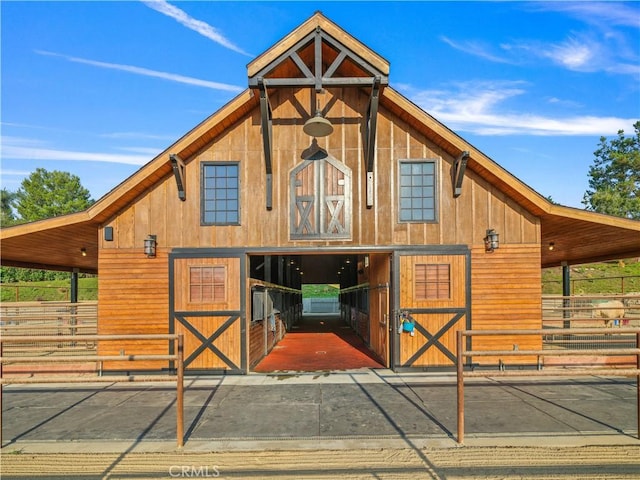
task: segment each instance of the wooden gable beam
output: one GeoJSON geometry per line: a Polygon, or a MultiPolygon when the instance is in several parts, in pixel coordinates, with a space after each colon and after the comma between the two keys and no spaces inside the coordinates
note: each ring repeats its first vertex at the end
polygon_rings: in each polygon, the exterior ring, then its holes
{"type": "MultiPolygon", "coordinates": [[[[305,35],[271,61],[248,77],[249,88],[258,89],[260,93],[261,122],[267,180],[267,209],[272,209],[272,176],[271,167],[272,145],[272,114],[268,99],[267,88],[313,88],[317,94],[325,87],[371,87],[371,96],[365,117],[364,140],[366,171],[366,200],[368,209],[373,206],[374,188],[374,174],[375,142],[380,89],[388,84],[388,74],[377,68],[317,25],[314,30],[305,35]],[[297,67],[299,76],[286,78],[269,78],[270,74],[285,61],[290,61],[297,67]],[[347,59],[362,70],[365,76],[359,77],[338,77],[334,76],[347,59]],[[327,44],[339,53],[323,74],[323,44],[327,44]],[[313,73],[300,56],[300,52],[312,45],[314,54],[313,73]]],[[[315,107],[312,103],[310,115],[315,107]]],[[[313,104],[316,96],[311,96],[313,104]]]]}
{"type": "Polygon", "coordinates": [[[185,183],[184,176],[185,164],[179,156],[175,154],[170,154],[169,156],[175,179],[177,184],[178,196],[181,201],[186,201],[186,196],[185,183]]]}
{"type": "Polygon", "coordinates": [[[455,160],[451,171],[452,173],[453,193],[454,199],[460,196],[462,192],[462,184],[469,156],[469,151],[462,151],[459,156],[455,160]]]}
{"type": "Polygon", "coordinates": [[[263,142],[263,148],[265,160],[266,186],[266,206],[267,210],[272,210],[272,112],[267,93],[266,86],[261,76],[258,80],[258,85],[260,96],[261,126],[263,142]]]}
{"type": "Polygon", "coordinates": [[[380,77],[375,77],[365,118],[364,141],[366,168],[366,207],[370,209],[373,205],[374,189],[374,177],[373,173],[375,154],[375,142],[377,127],[377,117],[379,101],[380,77]]]}
{"type": "Polygon", "coordinates": [[[249,88],[258,88],[259,78],[270,88],[308,87],[313,88],[318,92],[324,87],[359,87],[372,86],[378,76],[382,85],[388,85],[388,76],[363,59],[348,48],[325,32],[318,26],[315,30],[298,41],[289,49],[271,62],[254,75],[249,78],[249,88]],[[291,59],[298,68],[302,76],[287,78],[267,78],[268,74],[287,59],[291,59]],[[343,61],[348,58],[371,76],[361,77],[337,77],[333,76],[343,61]],[[323,75],[322,70],[322,45],[323,41],[332,46],[339,54],[323,75]],[[312,42],[314,43],[314,73],[309,69],[300,57],[298,53],[312,42]]]}

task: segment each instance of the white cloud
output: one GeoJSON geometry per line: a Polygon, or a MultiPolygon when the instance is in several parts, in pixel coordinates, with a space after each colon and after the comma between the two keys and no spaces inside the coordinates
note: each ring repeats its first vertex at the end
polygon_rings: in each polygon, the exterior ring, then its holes
{"type": "Polygon", "coordinates": [[[408,96],[418,105],[441,122],[455,130],[469,132],[479,135],[543,135],[550,136],[599,135],[614,135],[619,130],[633,124],[637,120],[614,117],[583,116],[577,115],[562,117],[549,117],[528,113],[515,113],[505,109],[504,104],[507,100],[526,93],[524,82],[468,82],[454,86],[456,90],[428,90],[408,92],[408,96]]]}
{"type": "Polygon", "coordinates": [[[118,70],[140,75],[153,77],[180,83],[237,93],[243,90],[243,87],[216,82],[209,81],[166,72],[157,71],[135,66],[103,62],[75,57],[48,51],[36,50],[37,54],[62,58],[68,61],[78,63],[104,68],[118,70]]]}
{"type": "Polygon", "coordinates": [[[15,176],[22,177],[30,175],[32,172],[24,170],[12,170],[0,169],[0,173],[3,177],[8,176],[15,176]]]}
{"type": "Polygon", "coordinates": [[[471,55],[496,63],[506,63],[514,65],[532,65],[542,60],[568,70],[582,72],[604,72],[626,75],[638,75],[640,71],[640,58],[637,41],[637,30],[640,26],[640,9],[633,7],[631,2],[534,2],[525,4],[527,9],[536,12],[551,11],[574,17],[585,24],[580,31],[564,32],[555,33],[566,36],[563,40],[552,42],[539,39],[515,39],[495,45],[486,41],[476,40],[456,40],[441,36],[443,41],[453,48],[471,55]]]}
{"type": "Polygon", "coordinates": [[[152,134],[141,132],[112,132],[110,133],[99,134],[99,137],[103,138],[120,139],[133,139],[156,140],[167,140],[174,141],[177,136],[162,135],[152,134]]]}
{"type": "Polygon", "coordinates": [[[529,9],[540,11],[554,11],[566,13],[589,23],[602,26],[622,26],[640,28],[640,10],[631,6],[633,2],[563,2],[553,1],[551,2],[536,2],[528,4],[529,9]]]}
{"type": "Polygon", "coordinates": [[[118,147],[117,149],[122,151],[141,154],[146,155],[150,158],[153,158],[159,154],[162,150],[157,148],[137,147],[118,147]]]}
{"type": "Polygon", "coordinates": [[[453,48],[469,54],[478,57],[497,63],[514,63],[516,59],[509,59],[505,57],[496,55],[496,54],[490,52],[490,46],[476,41],[457,42],[445,36],[441,36],[440,39],[453,48]]]}
{"type": "Polygon", "coordinates": [[[553,62],[561,65],[571,70],[591,70],[596,54],[595,50],[592,45],[579,41],[575,38],[570,38],[563,42],[555,45],[551,44],[539,52],[540,56],[550,58],[553,62]]]}
{"type": "Polygon", "coordinates": [[[165,15],[174,19],[181,24],[207,38],[231,50],[246,56],[252,56],[227,39],[216,29],[205,22],[195,19],[179,8],[170,4],[163,0],[141,0],[145,5],[165,15]]]}
{"type": "Polygon", "coordinates": [[[1,152],[2,159],[23,160],[54,161],[81,161],[102,162],[135,165],[143,165],[153,158],[148,155],[138,155],[118,154],[99,152],[86,152],[62,150],[56,149],[3,144],[1,152]]]}

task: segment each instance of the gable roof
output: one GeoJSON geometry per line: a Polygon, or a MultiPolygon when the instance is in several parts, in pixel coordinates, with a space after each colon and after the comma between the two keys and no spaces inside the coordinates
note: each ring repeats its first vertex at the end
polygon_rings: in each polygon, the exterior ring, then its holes
{"type": "MultiPolygon", "coordinates": [[[[0,234],[2,264],[50,269],[63,269],[78,268],[84,272],[98,272],[98,229],[157,183],[173,173],[169,155],[176,154],[185,161],[258,106],[259,100],[252,90],[247,89],[174,143],[84,212],[1,229],[0,234]],[[80,255],[83,247],[87,256],[80,255]]],[[[640,256],[640,222],[622,218],[609,216],[553,204],[402,95],[389,86],[381,91],[380,105],[419,131],[446,152],[455,157],[465,150],[469,152],[467,167],[489,182],[532,214],[541,219],[542,245],[555,244],[554,250],[542,249],[542,267],[555,266],[564,261],[572,264],[640,256]]],[[[381,72],[388,73],[388,62],[317,12],[299,27],[248,65],[249,78],[274,64],[295,45],[319,28],[364,59],[381,72]]],[[[354,68],[347,63],[345,69],[354,68]]]]}

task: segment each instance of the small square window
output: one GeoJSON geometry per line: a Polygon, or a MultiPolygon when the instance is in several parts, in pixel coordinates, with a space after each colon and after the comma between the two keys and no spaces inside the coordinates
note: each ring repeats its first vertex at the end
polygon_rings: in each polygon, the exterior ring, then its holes
{"type": "Polygon", "coordinates": [[[224,266],[194,266],[189,268],[189,301],[192,303],[215,303],[224,302],[226,298],[226,270],[224,266]]]}
{"type": "Polygon", "coordinates": [[[415,267],[415,295],[417,300],[434,300],[451,299],[451,293],[450,264],[417,264],[415,267]]]}

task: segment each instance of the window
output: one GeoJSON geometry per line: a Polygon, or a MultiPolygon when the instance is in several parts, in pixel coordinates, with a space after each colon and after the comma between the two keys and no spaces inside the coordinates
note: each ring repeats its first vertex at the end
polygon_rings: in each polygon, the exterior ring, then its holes
{"type": "Polygon", "coordinates": [[[415,269],[415,295],[417,300],[426,300],[449,299],[451,287],[450,274],[450,264],[416,264],[415,269]]]}
{"type": "Polygon", "coordinates": [[[189,288],[190,296],[189,301],[192,303],[209,303],[224,302],[226,298],[225,288],[226,280],[226,270],[224,266],[195,266],[189,268],[189,288]]]}
{"type": "Polygon", "coordinates": [[[239,167],[238,163],[202,163],[202,224],[209,225],[239,225],[239,167]]]}
{"type": "Polygon", "coordinates": [[[435,161],[401,161],[399,178],[400,182],[399,204],[399,220],[402,222],[432,222],[436,221],[436,182],[435,161]]]}

